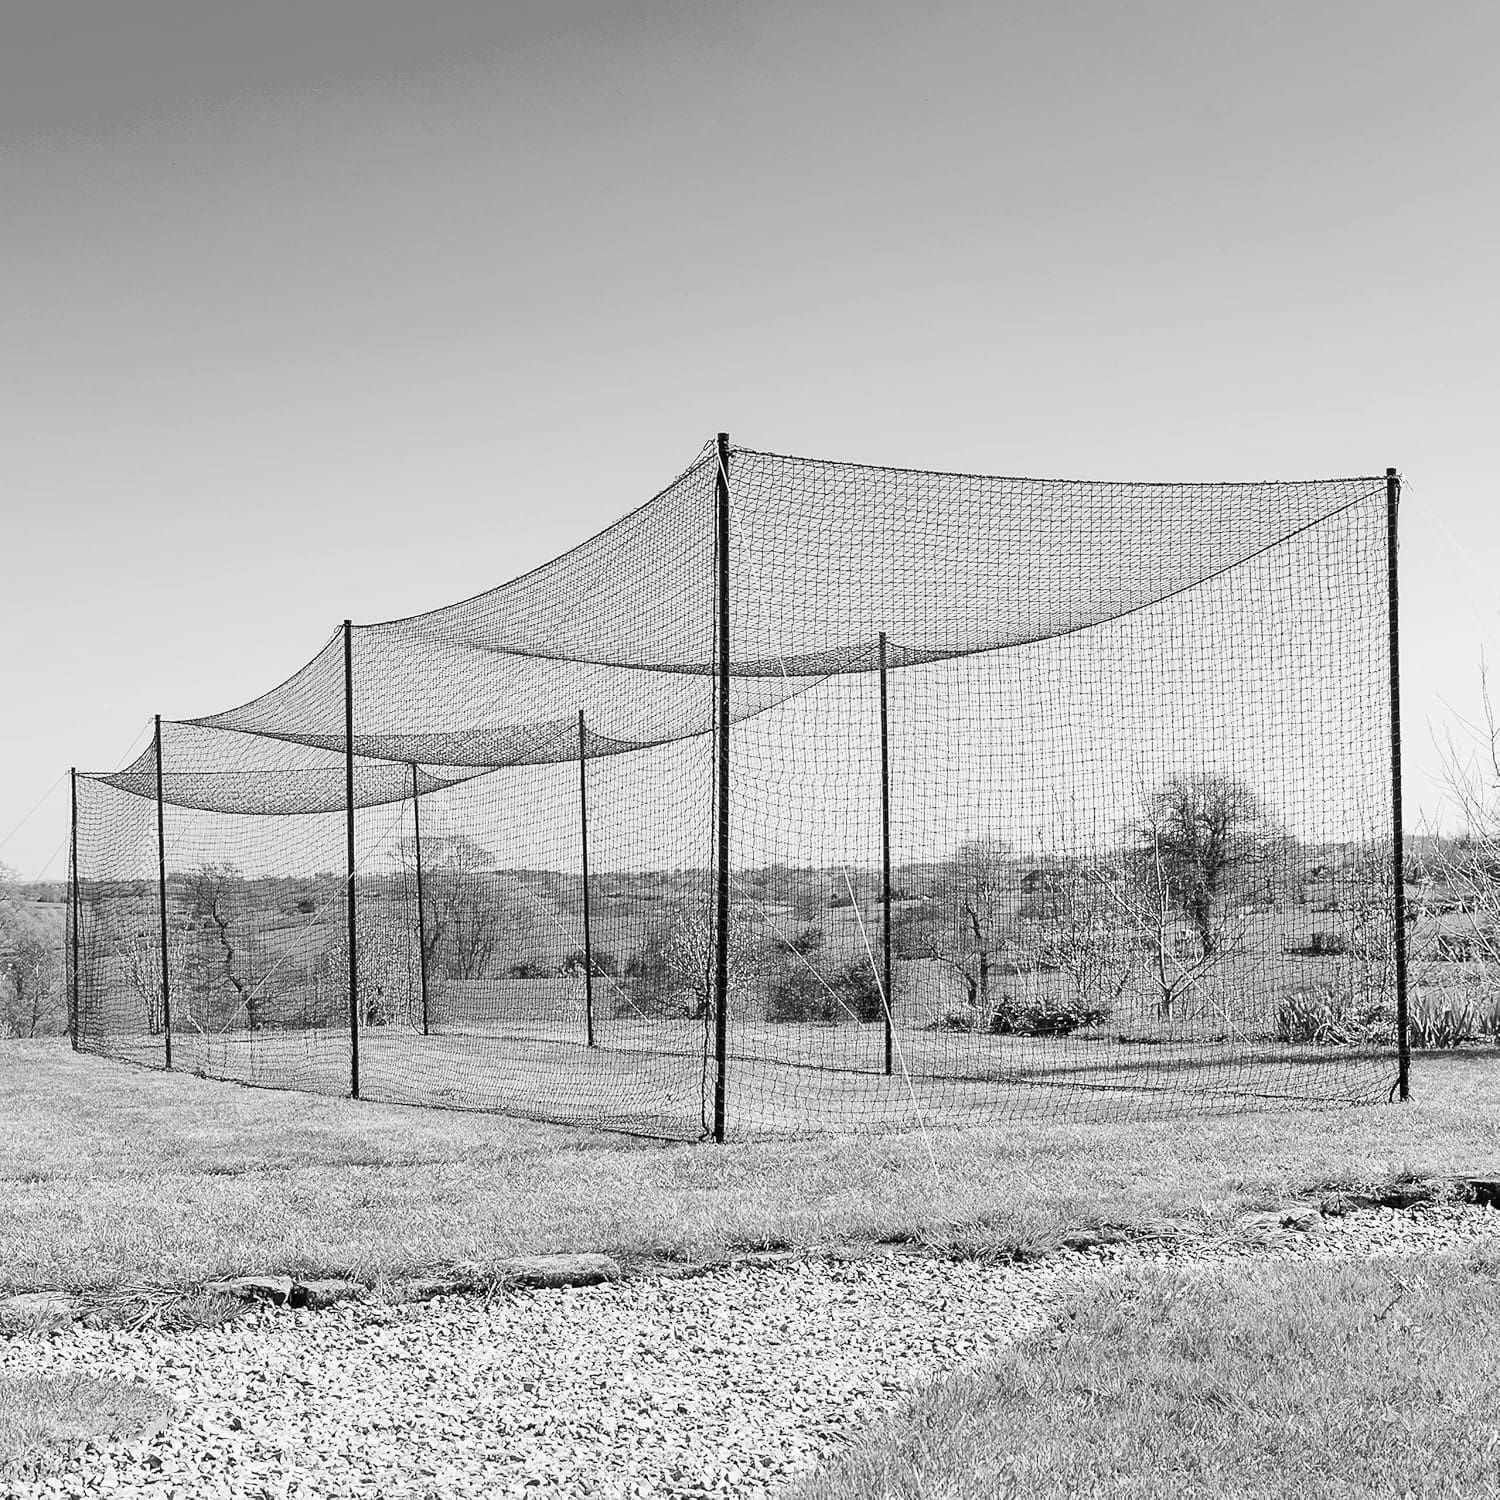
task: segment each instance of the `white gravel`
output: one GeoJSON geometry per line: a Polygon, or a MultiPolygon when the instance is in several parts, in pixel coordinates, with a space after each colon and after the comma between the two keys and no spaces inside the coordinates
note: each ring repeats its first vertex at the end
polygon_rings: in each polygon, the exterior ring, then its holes
{"type": "Polygon", "coordinates": [[[1127,1261],[1208,1263],[1246,1255],[1309,1258],[1382,1255],[1423,1256],[1483,1241],[1500,1249],[1500,1213],[1459,1205],[1427,1205],[1411,1211],[1373,1210],[1330,1221],[1316,1235],[1274,1234],[1267,1245],[1110,1246],[1027,1265],[988,1266],[900,1257],[731,1269],[684,1280],[648,1281],[501,1296],[487,1302],[451,1297],[404,1309],[350,1303],[324,1312],[265,1310],[230,1326],[179,1334],[92,1331],[77,1326],[43,1337],[0,1339],[0,1371],[47,1373],[84,1370],[144,1381],[179,1403],[182,1414],[154,1439],[89,1447],[65,1475],[4,1490],[5,1500],[110,1495],[206,1500],[283,1497],[757,1497],[814,1466],[920,1384],[1044,1325],[1059,1298],[1127,1261]]]}

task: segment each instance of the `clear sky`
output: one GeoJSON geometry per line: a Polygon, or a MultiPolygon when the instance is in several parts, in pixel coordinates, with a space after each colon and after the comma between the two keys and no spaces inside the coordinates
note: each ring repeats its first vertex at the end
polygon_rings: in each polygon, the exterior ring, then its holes
{"type": "MultiPolygon", "coordinates": [[[[1481,650],[1496,654],[1499,541],[1500,8],[1491,0],[1076,3],[697,3],[332,0],[19,0],[0,9],[0,372],[0,839],[66,768],[117,766],[151,714],[192,717],[253,697],[309,658],[341,619],[386,620],[471,594],[553,556],[657,490],[721,427],[747,446],[913,466],[1114,479],[1314,477],[1402,468],[1409,794],[1432,807],[1433,728],[1476,707],[1481,650]]],[[[0,852],[0,860],[39,874],[66,832],[62,787],[0,852]]]]}

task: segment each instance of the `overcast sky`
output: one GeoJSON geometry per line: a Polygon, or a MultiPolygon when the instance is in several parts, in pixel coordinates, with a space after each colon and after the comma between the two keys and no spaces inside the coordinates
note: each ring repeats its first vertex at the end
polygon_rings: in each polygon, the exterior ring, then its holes
{"type": "MultiPolygon", "coordinates": [[[[1497,643],[1500,266],[1500,8],[1492,0],[910,4],[276,0],[16,0],[0,9],[0,274],[0,537],[0,840],[68,766],[116,766],[152,713],[191,717],[253,697],[311,656],[341,619],[386,620],[473,593],[555,555],[656,491],[721,427],[749,447],[942,469],[1119,479],[1309,477],[1403,469],[1407,724],[1413,800],[1431,806],[1432,725],[1476,707],[1480,651],[1497,643]]],[[[66,833],[61,786],[0,855],[35,875],[66,833]]]]}

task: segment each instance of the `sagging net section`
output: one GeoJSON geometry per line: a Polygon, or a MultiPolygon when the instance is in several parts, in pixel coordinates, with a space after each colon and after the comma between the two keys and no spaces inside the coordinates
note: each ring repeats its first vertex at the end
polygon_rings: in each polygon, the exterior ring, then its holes
{"type": "Polygon", "coordinates": [[[712,445],[661,495],[554,563],[482,595],[423,615],[341,631],[282,685],[234,710],[171,723],[131,766],[78,779],[75,1043],[94,1052],[251,1083],[433,1106],[482,1109],[688,1140],[1042,1116],[1072,1119],[1385,1099],[1394,1080],[1396,960],[1389,733],[1388,500],[1385,477],[1296,483],[1140,485],[1005,479],[829,463],[712,445]]]}

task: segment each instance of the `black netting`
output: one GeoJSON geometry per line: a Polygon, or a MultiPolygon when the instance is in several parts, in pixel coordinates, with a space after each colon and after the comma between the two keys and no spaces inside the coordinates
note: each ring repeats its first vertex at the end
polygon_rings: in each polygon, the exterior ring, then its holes
{"type": "Polygon", "coordinates": [[[1396,1043],[1386,479],[1230,485],[1107,485],[899,471],[730,450],[727,513],[712,446],[667,491],[588,543],[520,580],[427,615],[341,631],[288,682],[240,708],[161,728],[158,859],[158,744],[123,771],[78,779],[77,1039],[95,1052],[258,1083],[513,1113],[689,1138],[1039,1114],[1076,1116],[1385,1097],[1396,1043]],[[720,600],[718,526],[727,518],[727,593],[720,600]]]}

